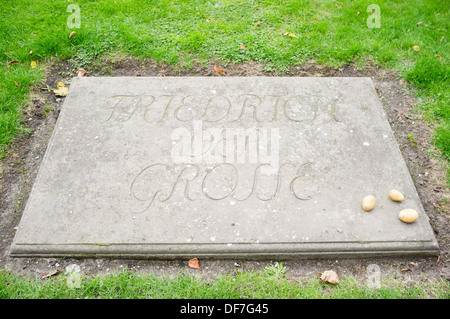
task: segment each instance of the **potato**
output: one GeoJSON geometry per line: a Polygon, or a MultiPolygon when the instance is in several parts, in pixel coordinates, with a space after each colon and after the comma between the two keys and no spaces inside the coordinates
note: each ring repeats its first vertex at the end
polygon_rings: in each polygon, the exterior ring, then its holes
{"type": "Polygon", "coordinates": [[[364,197],[362,201],[362,207],[365,211],[369,211],[373,209],[375,206],[376,200],[374,196],[372,195],[368,195],[364,197]]]}
{"type": "Polygon", "coordinates": [[[405,209],[399,212],[399,219],[404,222],[407,223],[412,223],[416,221],[417,220],[419,216],[417,211],[413,209],[405,209]]]}
{"type": "Polygon", "coordinates": [[[405,199],[403,194],[399,191],[395,190],[391,190],[389,193],[389,198],[390,196],[391,200],[398,202],[402,202],[405,199]]]}

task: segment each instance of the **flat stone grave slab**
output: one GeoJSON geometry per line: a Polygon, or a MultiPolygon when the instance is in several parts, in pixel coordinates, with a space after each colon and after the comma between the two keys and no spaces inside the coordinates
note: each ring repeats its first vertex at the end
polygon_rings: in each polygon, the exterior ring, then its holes
{"type": "Polygon", "coordinates": [[[438,245],[370,78],[238,77],[189,77],[109,78],[74,78],[73,80],[11,247],[11,256],[80,256],[150,258],[175,258],[198,257],[236,258],[343,257],[416,254],[433,255],[438,254],[438,245]],[[410,225],[399,220],[398,213],[407,207],[419,211],[419,219],[410,225]],[[370,193],[376,197],[376,207],[367,213],[361,207],[362,198],[370,193]],[[404,202],[394,202],[387,195],[392,188],[405,194],[404,202]]]}

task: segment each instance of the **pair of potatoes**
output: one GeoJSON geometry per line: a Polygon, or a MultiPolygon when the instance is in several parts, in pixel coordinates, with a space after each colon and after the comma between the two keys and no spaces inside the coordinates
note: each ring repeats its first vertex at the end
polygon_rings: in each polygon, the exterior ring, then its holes
{"type": "MultiPolygon", "coordinates": [[[[405,209],[399,212],[399,219],[406,223],[411,223],[417,220],[418,218],[418,213],[416,210],[412,209],[405,209]]],[[[362,203],[362,207],[365,211],[369,211],[373,209],[375,206],[376,198],[372,195],[368,195],[363,198],[362,203]]],[[[404,195],[400,192],[396,190],[391,190],[389,193],[389,197],[394,201],[398,202],[402,202],[404,199],[404,195]]]]}

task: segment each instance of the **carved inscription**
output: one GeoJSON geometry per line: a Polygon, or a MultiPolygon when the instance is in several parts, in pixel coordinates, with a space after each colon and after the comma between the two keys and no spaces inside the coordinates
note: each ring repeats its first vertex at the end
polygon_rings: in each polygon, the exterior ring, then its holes
{"type": "Polygon", "coordinates": [[[307,95],[278,96],[272,95],[259,96],[254,94],[245,94],[232,98],[221,95],[208,96],[204,95],[197,96],[187,95],[116,95],[108,97],[105,101],[103,107],[108,110],[108,115],[105,121],[119,123],[128,121],[135,116],[149,123],[161,123],[168,120],[175,120],[181,122],[190,122],[196,120],[201,120],[205,122],[236,122],[243,119],[252,120],[258,123],[271,123],[277,121],[281,117],[291,122],[306,123],[314,123],[320,113],[326,113],[333,121],[338,121],[336,114],[337,105],[340,97],[331,98],[323,96],[307,95]]]}
{"type": "Polygon", "coordinates": [[[190,201],[205,200],[218,201],[227,200],[244,201],[252,197],[262,201],[275,200],[280,193],[287,192],[295,200],[309,200],[319,192],[319,188],[313,180],[313,164],[307,161],[295,163],[280,163],[278,158],[279,154],[279,130],[275,123],[280,122],[313,124],[321,116],[326,116],[331,121],[339,122],[336,113],[340,97],[331,98],[307,94],[303,95],[265,95],[245,94],[233,97],[218,95],[145,95],[115,95],[105,99],[104,106],[108,115],[103,121],[118,124],[137,119],[155,125],[164,125],[168,122],[179,123],[180,127],[173,129],[171,136],[164,136],[172,146],[170,164],[163,162],[150,163],[135,176],[131,184],[130,191],[134,199],[142,203],[142,212],[147,211],[155,202],[164,203],[180,195],[190,201]],[[245,177],[252,175],[251,185],[243,182],[238,166],[242,169],[242,164],[247,164],[245,177]],[[202,123],[209,123],[207,130],[202,128],[202,123]],[[272,123],[269,128],[260,125],[265,123],[272,123]],[[242,120],[242,124],[237,127],[233,124],[242,120]],[[217,123],[217,127],[211,128],[211,124],[217,123]]]}
{"type": "Polygon", "coordinates": [[[204,198],[215,201],[224,200],[228,198],[238,201],[244,201],[253,196],[262,201],[274,200],[282,191],[290,193],[292,197],[301,200],[311,200],[319,191],[319,187],[308,183],[308,189],[302,187],[302,180],[314,177],[315,174],[310,161],[297,166],[292,163],[284,163],[280,166],[271,186],[271,190],[267,190],[267,185],[260,185],[262,177],[266,177],[261,168],[271,164],[260,164],[254,168],[252,184],[244,191],[236,165],[226,163],[216,165],[203,172],[198,165],[194,164],[177,165],[173,166],[162,163],[151,164],[139,172],[131,183],[130,191],[133,197],[137,200],[144,203],[144,208],[141,212],[148,210],[155,201],[166,202],[172,198],[175,192],[181,192],[186,200],[195,201],[204,198]],[[200,187],[200,190],[191,191],[193,185],[200,187]]]}

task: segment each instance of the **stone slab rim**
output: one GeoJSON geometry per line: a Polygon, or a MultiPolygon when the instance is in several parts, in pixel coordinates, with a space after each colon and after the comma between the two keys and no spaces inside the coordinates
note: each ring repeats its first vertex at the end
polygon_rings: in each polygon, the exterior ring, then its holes
{"type": "MultiPolygon", "coordinates": [[[[374,241],[370,242],[344,241],[305,243],[286,243],[282,244],[261,242],[256,245],[246,242],[235,242],[231,244],[243,249],[232,250],[226,243],[205,243],[197,242],[189,244],[179,242],[167,243],[111,243],[100,241],[91,244],[86,242],[61,244],[57,243],[46,243],[19,241],[16,235],[11,248],[10,255],[14,257],[37,256],[83,256],[122,257],[126,256],[140,258],[173,258],[191,256],[218,258],[233,258],[237,257],[250,258],[284,257],[289,258],[317,258],[321,256],[336,257],[406,255],[437,255],[440,251],[427,220],[428,228],[422,233],[426,234],[427,240],[374,241]]],[[[215,82],[225,81],[229,83],[235,79],[245,82],[254,81],[275,82],[280,79],[303,82],[306,78],[277,78],[255,77],[169,77],[165,78],[155,77],[147,78],[122,78],[121,81],[138,82],[152,81],[160,83],[168,80],[175,81],[202,81],[215,82]]],[[[77,85],[83,82],[110,81],[117,81],[117,78],[75,78],[68,95],[61,112],[65,112],[66,103],[70,103],[70,97],[76,95],[77,85]]],[[[319,82],[332,80],[352,83],[352,81],[362,81],[373,88],[373,84],[371,78],[309,78],[319,82]]],[[[61,113],[49,144],[49,149],[58,135],[57,127],[63,122],[61,113]]],[[[421,219],[427,218],[416,192],[416,204],[422,213],[421,219]]],[[[397,145],[397,158],[406,166],[397,145]]],[[[408,173],[406,183],[412,184],[412,188],[416,191],[410,175],[408,173]]],[[[22,219],[32,214],[26,207],[22,219]]],[[[375,106],[382,110],[381,103],[376,99],[375,106]]],[[[43,160],[43,163],[47,158],[47,151],[43,160]]],[[[34,187],[29,197],[32,198],[34,187]]],[[[372,94],[376,94],[374,88],[372,94]]],[[[21,228],[19,224],[19,232],[21,228]]]]}

